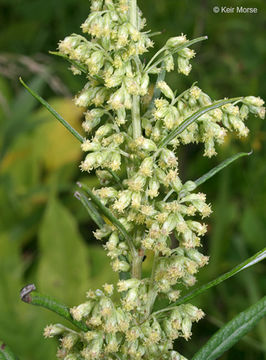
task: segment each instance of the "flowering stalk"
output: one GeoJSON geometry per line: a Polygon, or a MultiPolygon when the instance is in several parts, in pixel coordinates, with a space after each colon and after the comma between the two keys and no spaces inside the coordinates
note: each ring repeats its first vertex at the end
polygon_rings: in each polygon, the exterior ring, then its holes
{"type": "MultiPolygon", "coordinates": [[[[195,191],[198,186],[237,158],[248,154],[237,154],[195,181],[182,182],[178,172],[178,158],[179,146],[191,143],[203,143],[205,156],[216,156],[216,147],[223,142],[228,131],[236,131],[239,136],[247,136],[249,131],[245,123],[250,112],[264,119],[265,111],[263,100],[255,96],[240,97],[215,101],[195,84],[178,95],[170,87],[165,80],[165,74],[177,68],[179,74],[188,75],[192,67],[190,62],[196,53],[189,47],[208,38],[202,37],[189,41],[185,35],[170,38],[145,66],[142,56],[153,44],[147,32],[143,30],[145,22],[135,0],[92,0],[90,14],[81,27],[86,36],[72,34],[59,43],[59,55],[69,60],[74,75],[86,75],[87,83],[74,100],[76,105],[84,109],[85,120],[82,125],[87,134],[86,139],[69,129],[82,144],[82,149],[86,155],[80,166],[82,171],[89,173],[95,171],[100,183],[99,188],[92,190],[80,183],[81,191],[76,193],[76,197],[81,201],[99,227],[94,234],[97,239],[103,241],[113,269],[121,275],[115,289],[121,294],[119,303],[113,300],[114,285],[104,284],[102,290],[88,291],[87,301],[70,309],[71,319],[85,324],[89,330],[77,333],[58,325],[48,327],[45,332],[46,337],[56,336],[61,340],[57,357],[66,360],[121,359],[154,359],[185,360],[183,356],[173,350],[173,342],[178,336],[188,340],[191,336],[192,323],[204,317],[203,311],[190,304],[178,302],[182,286],[193,286],[196,281],[196,272],[208,263],[208,258],[199,251],[201,240],[208,227],[200,220],[211,215],[211,207],[206,201],[206,195],[195,191]],[[142,278],[142,263],[146,253],[153,253],[153,268],[149,278],[142,278]],[[166,310],[167,318],[160,316],[163,311],[153,312],[153,307],[157,297],[165,297],[172,303],[166,310]],[[149,89],[154,74],[158,76],[152,100],[147,101],[149,89]],[[127,171],[122,178],[121,167],[127,171]]],[[[58,114],[53,114],[65,125],[58,114]]]]}

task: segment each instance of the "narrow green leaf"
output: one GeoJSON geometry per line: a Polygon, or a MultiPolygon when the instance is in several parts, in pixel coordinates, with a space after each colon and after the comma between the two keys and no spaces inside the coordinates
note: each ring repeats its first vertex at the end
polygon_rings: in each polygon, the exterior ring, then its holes
{"type": "Polygon", "coordinates": [[[111,169],[107,169],[107,171],[111,174],[113,178],[120,188],[120,189],[124,189],[123,185],[121,183],[120,179],[111,169]]]}
{"type": "Polygon", "coordinates": [[[221,163],[202,176],[196,180],[194,181],[197,186],[201,185],[203,183],[208,180],[212,177],[217,173],[229,165],[233,162],[241,157],[246,156],[248,156],[252,154],[252,152],[246,153],[242,152],[237,154],[236,154],[225,160],[221,163]]]}
{"type": "Polygon", "coordinates": [[[260,300],[256,303],[244,311],[239,314],[228,323],[225,325],[216,333],[211,338],[194,356],[191,360],[215,360],[219,358],[222,354],[230,348],[237,342],[256,325],[256,323],[266,315],[266,296],[260,300]]]}
{"type": "MultiPolygon", "coordinates": [[[[169,50],[171,49],[165,47],[165,50],[169,52],[169,53],[173,55],[184,48],[186,48],[194,44],[204,40],[207,40],[208,38],[207,36],[203,36],[198,38],[197,38],[186,42],[178,46],[172,50],[169,50]]],[[[150,63],[148,63],[145,69],[148,73],[154,68],[162,62],[167,58],[168,54],[164,55],[166,56],[163,56],[156,61],[149,67],[150,63]]]]}
{"type": "MultiPolygon", "coordinates": [[[[56,110],[51,107],[46,101],[25,84],[21,77],[20,79],[19,79],[21,83],[33,97],[37,99],[62,125],[73,135],[82,143],[85,139],[60,115],[58,114],[56,110]]],[[[121,188],[123,188],[119,178],[113,171],[109,170],[108,169],[109,172],[113,177],[115,181],[119,186],[121,188]]]]}
{"type": "Polygon", "coordinates": [[[83,190],[87,192],[90,197],[92,201],[101,211],[108,219],[112,224],[114,224],[121,233],[127,242],[133,254],[135,251],[132,241],[127,232],[124,226],[116,218],[111,212],[111,211],[102,204],[99,198],[95,195],[93,193],[86,185],[79,183],[78,182],[78,186],[82,188],[83,190]]]}
{"type": "Polygon", "coordinates": [[[28,87],[22,79],[23,78],[19,78],[19,79],[21,83],[33,97],[34,97],[44,106],[45,106],[48,111],[65,127],[82,143],[84,140],[84,139],[69,123],[62,118],[62,116],[57,113],[45,100],[36,93],[29,87],[28,87]]]}
{"type": "Polygon", "coordinates": [[[159,149],[165,146],[178,135],[183,132],[186,128],[194,122],[201,116],[209,111],[213,110],[222,106],[229,103],[234,102],[241,99],[241,97],[229,99],[224,100],[220,100],[215,102],[210,105],[203,107],[187,118],[175,129],[172,131],[163,139],[161,141],[158,145],[159,149]]]}
{"type": "Polygon", "coordinates": [[[88,327],[86,325],[83,321],[77,321],[73,319],[67,306],[58,302],[58,301],[48,296],[38,293],[34,284],[31,284],[26,286],[21,290],[20,294],[21,300],[32,305],[35,305],[43,307],[59,315],[69,321],[83,331],[87,331],[88,327]]]}
{"type": "Polygon", "coordinates": [[[11,350],[4,342],[0,340],[0,360],[17,360],[17,358],[11,350]]]}
{"type": "Polygon", "coordinates": [[[67,56],[59,52],[49,51],[50,54],[53,55],[60,57],[68,61],[69,62],[82,72],[86,74],[87,74],[87,72],[86,68],[79,63],[71,59],[67,56]]]}
{"type": "Polygon", "coordinates": [[[80,200],[83,205],[89,214],[92,220],[96,223],[99,228],[101,228],[105,223],[103,219],[97,210],[94,206],[92,202],[88,200],[88,198],[81,192],[75,192],[74,196],[79,200],[80,200]]]}
{"type": "Polygon", "coordinates": [[[214,286],[218,286],[217,285],[233,276],[245,269],[252,266],[266,258],[266,247],[251,257],[247,259],[238,265],[228,272],[227,272],[214,280],[207,283],[190,292],[184,296],[182,297],[176,302],[172,305],[156,312],[153,314],[157,314],[165,312],[172,310],[177,306],[181,304],[185,303],[195,297],[214,286]]]}

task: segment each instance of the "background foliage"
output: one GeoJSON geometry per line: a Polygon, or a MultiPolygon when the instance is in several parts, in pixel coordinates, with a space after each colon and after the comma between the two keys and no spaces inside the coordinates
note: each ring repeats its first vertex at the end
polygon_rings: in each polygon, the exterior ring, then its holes
{"type": "MultiPolygon", "coordinates": [[[[44,310],[28,306],[20,302],[18,294],[21,286],[34,281],[39,291],[49,294],[71,306],[82,301],[86,290],[115,280],[103,250],[93,238],[94,227],[81,205],[73,196],[76,181],[85,176],[79,172],[78,164],[81,158],[79,143],[25,92],[17,81],[21,74],[70,124],[80,131],[81,112],[71,102],[71,94],[83,87],[79,80],[66,70],[68,66],[59,59],[48,56],[48,51],[56,48],[58,40],[73,32],[79,32],[79,25],[87,16],[89,5],[88,0],[0,0],[0,214],[0,338],[9,344],[22,360],[54,359],[54,342],[44,340],[41,335],[42,329],[47,323],[60,320],[44,310]]],[[[202,43],[196,48],[198,53],[189,78],[171,73],[170,83],[181,92],[196,80],[202,89],[216,99],[244,95],[259,95],[266,100],[265,66],[266,54],[264,32],[266,21],[266,3],[262,0],[231,0],[230,6],[258,7],[258,14],[213,14],[212,7],[225,5],[223,1],[200,0],[196,2],[187,0],[139,0],[139,4],[148,20],[148,27],[155,31],[164,31],[156,40],[155,49],[164,44],[167,38],[184,32],[191,38],[208,34],[209,40],[202,43]]],[[[250,137],[244,141],[231,137],[220,150],[218,157],[210,160],[202,157],[202,149],[196,145],[184,148],[180,158],[183,180],[195,179],[227,157],[239,151],[254,151],[251,157],[241,159],[201,187],[213,205],[214,213],[209,221],[209,229],[205,241],[205,250],[210,256],[210,264],[201,272],[199,283],[212,279],[265,246],[266,201],[265,126],[261,120],[254,118],[249,121],[250,137]]],[[[193,338],[188,344],[182,339],[176,344],[188,358],[224,323],[260,298],[266,291],[263,279],[263,264],[259,264],[195,300],[207,314],[206,318],[194,327],[193,338]]],[[[266,325],[262,320],[253,332],[220,359],[226,360],[266,359],[266,325]]],[[[91,186],[98,186],[94,175],[81,179],[91,186]]],[[[148,272],[150,265],[147,260],[144,264],[144,270],[148,272]]]]}

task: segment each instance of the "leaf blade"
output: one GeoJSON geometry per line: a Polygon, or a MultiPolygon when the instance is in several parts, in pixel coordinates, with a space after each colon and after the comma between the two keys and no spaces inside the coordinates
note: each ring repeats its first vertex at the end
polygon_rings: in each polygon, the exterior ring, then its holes
{"type": "Polygon", "coordinates": [[[212,336],[210,340],[193,356],[192,360],[215,360],[231,347],[242,337],[250,330],[254,327],[257,322],[266,315],[266,296],[260,300],[256,303],[244,311],[239,314],[212,336]]]}
{"type": "Polygon", "coordinates": [[[22,79],[23,78],[19,78],[19,79],[21,83],[31,95],[41,103],[64,127],[66,127],[81,143],[85,140],[65,119],[63,119],[61,115],[57,113],[57,111],[52,108],[43,98],[36,93],[28,86],[26,84],[22,79]]]}
{"type": "Polygon", "coordinates": [[[217,173],[229,165],[233,162],[241,157],[246,156],[248,156],[252,154],[252,152],[247,153],[241,152],[240,152],[223,161],[223,162],[219,164],[208,172],[196,180],[194,181],[197,186],[201,185],[203,183],[208,180],[212,177],[217,173]]]}

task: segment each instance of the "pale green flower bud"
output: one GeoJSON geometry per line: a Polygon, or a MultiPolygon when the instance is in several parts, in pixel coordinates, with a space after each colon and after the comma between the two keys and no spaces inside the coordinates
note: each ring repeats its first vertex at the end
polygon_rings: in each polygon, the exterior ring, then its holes
{"type": "Polygon", "coordinates": [[[185,48],[181,49],[179,52],[178,50],[178,55],[189,60],[195,56],[195,51],[190,49],[191,48],[185,48]]]}
{"type": "Polygon", "coordinates": [[[105,351],[107,353],[114,353],[118,352],[119,348],[119,342],[116,335],[113,333],[107,333],[105,338],[106,342],[105,351]]]}
{"type": "Polygon", "coordinates": [[[193,181],[188,181],[182,186],[182,190],[187,191],[185,192],[190,192],[194,190],[194,188],[195,190],[197,186],[196,185],[193,181]]]}
{"type": "Polygon", "coordinates": [[[193,67],[189,64],[189,60],[186,58],[179,56],[178,59],[178,63],[177,61],[178,67],[178,71],[183,74],[186,75],[188,75],[190,72],[192,68],[193,67]]]}
{"type": "Polygon", "coordinates": [[[241,119],[245,120],[248,116],[249,112],[249,107],[247,105],[243,104],[240,108],[240,115],[241,119]]]}
{"type": "Polygon", "coordinates": [[[72,353],[68,354],[65,358],[64,356],[64,360],[79,360],[80,358],[79,354],[77,353],[72,353]]]}
{"type": "Polygon", "coordinates": [[[119,170],[121,165],[121,155],[119,153],[115,152],[110,152],[112,153],[109,153],[107,158],[106,167],[110,168],[113,171],[119,170]]]}
{"type": "Polygon", "coordinates": [[[208,256],[205,256],[198,251],[199,250],[193,249],[186,249],[186,255],[192,260],[196,261],[200,267],[204,266],[204,265],[208,264],[209,258],[208,256]]]}
{"type": "Polygon", "coordinates": [[[183,283],[188,286],[194,286],[196,282],[196,278],[192,275],[190,274],[186,274],[182,279],[183,283]]]}
{"type": "Polygon", "coordinates": [[[148,157],[144,159],[140,166],[139,172],[144,176],[149,177],[151,177],[153,172],[154,160],[152,157],[148,157]]]}
{"type": "Polygon", "coordinates": [[[211,98],[206,94],[202,92],[201,95],[200,95],[198,100],[200,105],[202,106],[206,106],[212,104],[211,98]]]}
{"type": "Polygon", "coordinates": [[[175,66],[174,63],[174,59],[173,57],[170,53],[165,57],[164,62],[165,68],[167,72],[173,71],[175,66]]]}
{"type": "Polygon", "coordinates": [[[205,316],[204,312],[191,304],[184,304],[183,306],[184,310],[188,315],[191,319],[192,321],[196,321],[197,322],[205,316]]]}
{"type": "Polygon", "coordinates": [[[126,294],[122,301],[123,307],[126,311],[130,311],[134,309],[134,308],[138,306],[138,293],[137,288],[131,288],[126,294]]]}
{"type": "Polygon", "coordinates": [[[93,233],[95,237],[97,240],[101,240],[106,237],[110,235],[111,231],[110,227],[108,226],[110,225],[105,225],[100,229],[98,229],[94,232],[93,233]]]}
{"type": "Polygon", "coordinates": [[[98,155],[100,155],[96,152],[94,153],[90,153],[86,156],[85,160],[81,163],[81,168],[83,171],[87,171],[89,172],[95,167],[98,165],[98,155]]]}
{"type": "Polygon", "coordinates": [[[160,187],[160,182],[154,177],[149,180],[147,195],[151,198],[157,197],[159,193],[158,192],[158,191],[160,187]]]}
{"type": "Polygon", "coordinates": [[[159,81],[157,84],[157,86],[161,91],[164,95],[172,100],[175,98],[174,94],[172,90],[167,84],[165,81],[159,81]]]}
{"type": "Polygon", "coordinates": [[[133,192],[132,195],[131,200],[132,198],[131,206],[132,204],[132,207],[137,209],[140,208],[142,199],[141,193],[139,192],[133,192]]]}
{"type": "Polygon", "coordinates": [[[151,140],[143,137],[140,137],[135,140],[135,143],[139,150],[143,150],[149,152],[153,152],[157,150],[157,147],[155,143],[151,140]]]}
{"type": "Polygon", "coordinates": [[[103,139],[102,138],[107,136],[113,132],[113,125],[111,124],[105,124],[98,128],[95,134],[95,138],[99,139],[103,139]]]}
{"type": "Polygon", "coordinates": [[[85,120],[82,124],[83,129],[88,133],[90,133],[94,128],[98,126],[101,120],[100,118],[95,118],[92,120],[86,121],[85,120]]]}
{"type": "Polygon", "coordinates": [[[167,219],[163,225],[162,229],[164,233],[164,234],[168,234],[175,228],[177,224],[177,220],[175,215],[173,214],[171,214],[167,219]]]}
{"type": "Polygon", "coordinates": [[[128,190],[123,190],[125,191],[120,191],[118,194],[118,198],[114,204],[113,207],[119,212],[123,212],[125,208],[129,206],[131,201],[132,191],[128,190]]]}
{"type": "Polygon", "coordinates": [[[103,0],[92,0],[90,9],[92,13],[93,12],[94,12],[102,10],[102,8],[103,0]]]}
{"type": "Polygon", "coordinates": [[[183,337],[187,340],[191,337],[192,333],[191,334],[192,322],[188,316],[187,316],[183,319],[181,327],[183,335],[183,337]]]}
{"type": "Polygon", "coordinates": [[[67,329],[62,325],[60,324],[52,324],[50,325],[45,327],[44,332],[44,334],[43,334],[45,338],[51,338],[55,336],[63,334],[67,329]]]}
{"type": "Polygon", "coordinates": [[[126,291],[132,288],[136,288],[140,285],[141,281],[135,278],[130,278],[132,279],[124,280],[120,280],[117,284],[118,287],[118,291],[121,292],[126,291]]]}
{"type": "Polygon", "coordinates": [[[256,107],[262,107],[264,104],[264,99],[263,101],[260,97],[248,96],[244,98],[243,103],[244,103],[248,105],[252,105],[256,107]]]}
{"type": "Polygon", "coordinates": [[[58,48],[61,53],[64,54],[68,55],[72,50],[80,44],[80,37],[77,35],[73,34],[73,35],[67,37],[62,41],[59,42],[58,48]]]}
{"type": "Polygon", "coordinates": [[[98,151],[102,148],[101,147],[100,143],[91,141],[89,140],[85,140],[82,144],[81,146],[82,150],[86,152],[89,151],[98,151]]]}
{"type": "Polygon", "coordinates": [[[171,291],[167,294],[169,301],[174,302],[176,302],[180,296],[180,291],[176,290],[172,290],[174,291],[171,291]]]}
{"type": "Polygon", "coordinates": [[[86,60],[86,63],[88,66],[89,71],[91,75],[93,75],[98,74],[100,70],[103,66],[105,61],[104,52],[100,50],[92,53],[90,57],[86,60]]]}
{"type": "Polygon", "coordinates": [[[100,357],[102,351],[103,343],[103,336],[99,336],[98,338],[91,341],[88,346],[81,351],[81,354],[86,360],[90,360],[95,359],[100,357]]]}
{"type": "Polygon", "coordinates": [[[111,95],[109,100],[108,101],[108,102],[113,109],[116,110],[120,109],[124,107],[125,96],[125,92],[123,88],[122,87],[119,89],[111,95]]]}
{"type": "Polygon", "coordinates": [[[169,48],[174,48],[185,43],[187,40],[186,35],[181,34],[183,35],[175,37],[170,38],[168,41],[167,41],[165,46],[169,48]]]}
{"type": "Polygon", "coordinates": [[[265,107],[258,107],[251,105],[249,107],[250,112],[254,114],[259,116],[262,120],[263,119],[265,118],[265,107]]]}
{"type": "Polygon", "coordinates": [[[140,86],[139,93],[141,96],[145,96],[148,92],[149,87],[149,83],[150,79],[149,80],[149,75],[145,73],[145,74],[142,75],[140,82],[140,86]]]}
{"type": "Polygon", "coordinates": [[[88,88],[90,89],[86,89],[82,90],[80,94],[75,97],[74,101],[76,106],[81,107],[87,107],[91,102],[91,100],[94,96],[97,90],[96,88],[88,88]]]}
{"type": "Polygon", "coordinates": [[[126,272],[130,269],[130,265],[125,261],[121,261],[117,259],[112,263],[112,267],[115,272],[126,272]]]}
{"type": "Polygon", "coordinates": [[[170,360],[189,360],[187,359],[183,356],[179,354],[179,353],[175,351],[171,351],[170,354],[170,360]]]}
{"type": "Polygon", "coordinates": [[[177,159],[175,155],[171,150],[167,149],[162,149],[162,150],[160,154],[160,160],[165,163],[166,166],[169,167],[176,167],[177,165],[177,159]]]}
{"type": "Polygon", "coordinates": [[[81,318],[87,317],[91,312],[94,306],[94,301],[90,300],[85,303],[81,304],[70,309],[70,312],[72,316],[75,320],[80,321],[83,319],[81,318]]]}
{"type": "Polygon", "coordinates": [[[61,346],[67,350],[70,351],[72,349],[79,339],[79,338],[78,334],[72,333],[67,333],[61,340],[61,346]]]}

